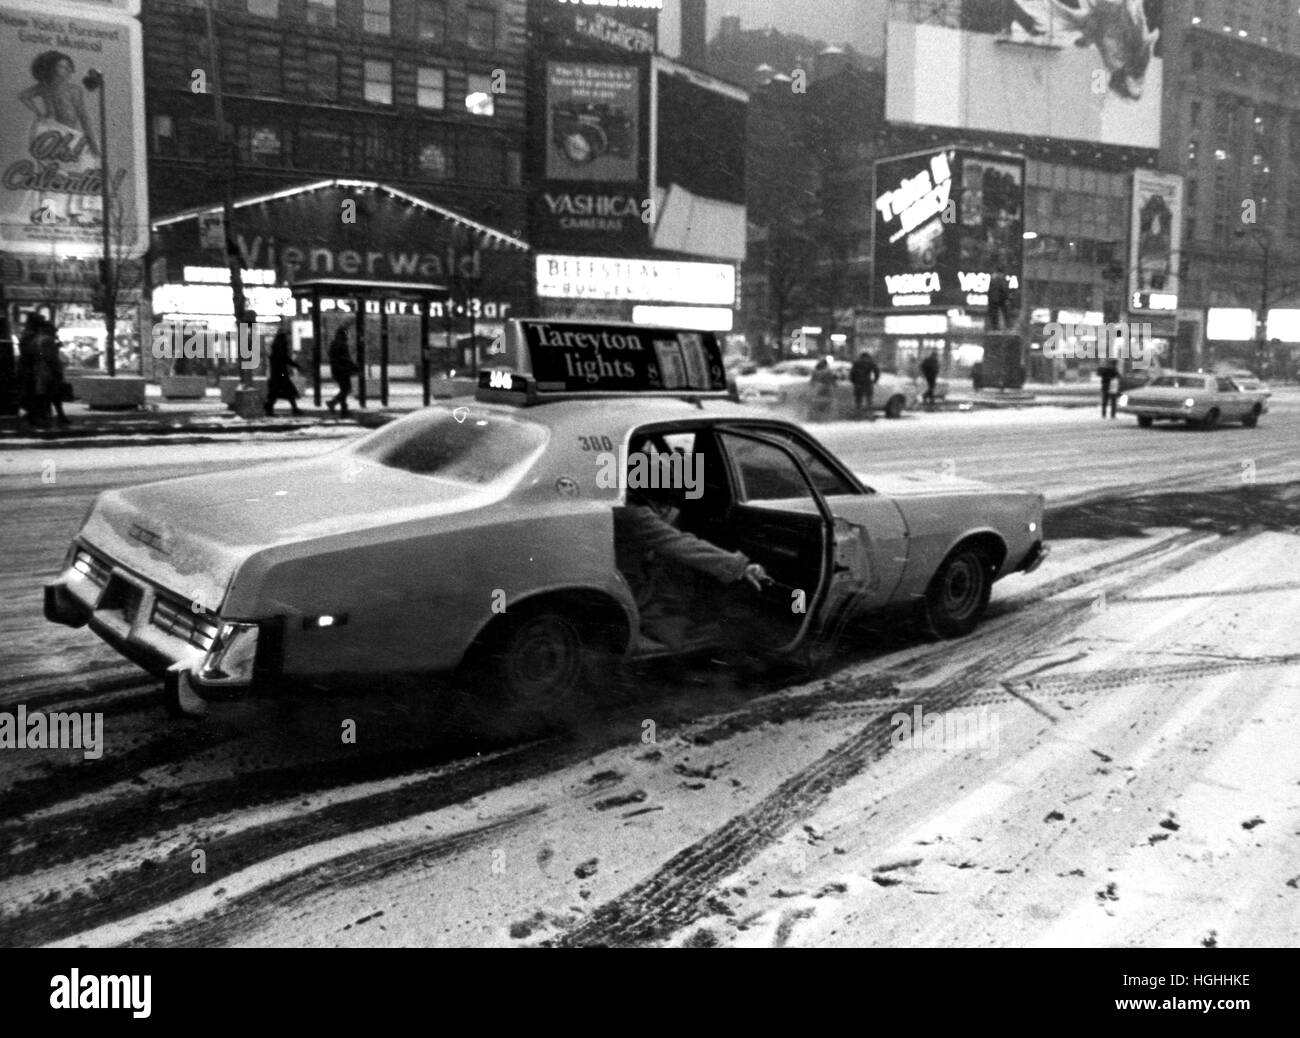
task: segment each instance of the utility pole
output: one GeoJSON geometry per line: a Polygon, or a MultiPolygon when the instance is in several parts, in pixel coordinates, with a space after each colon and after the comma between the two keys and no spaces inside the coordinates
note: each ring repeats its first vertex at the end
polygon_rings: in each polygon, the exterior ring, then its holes
{"type": "Polygon", "coordinates": [[[113,261],[111,234],[111,203],[110,170],[107,146],[106,86],[102,72],[92,67],[83,78],[83,86],[89,91],[98,93],[100,124],[100,136],[99,145],[101,165],[101,223],[103,256],[100,267],[100,278],[102,290],[102,301],[106,333],[105,353],[107,374],[111,377],[115,376],[116,328],[116,274],[113,261]]]}
{"type": "MultiPolygon", "coordinates": [[[[250,324],[247,333],[250,337],[255,333],[247,309],[242,279],[241,260],[233,228],[235,160],[233,143],[230,139],[224,111],[219,47],[214,24],[213,0],[206,0],[205,10],[211,80],[220,156],[220,175],[223,187],[223,227],[237,337],[242,331],[242,326],[246,321],[250,324]]],[[[253,389],[253,371],[241,364],[240,369],[241,392],[253,389]]],[[[237,405],[237,412],[242,413],[237,405]]]]}

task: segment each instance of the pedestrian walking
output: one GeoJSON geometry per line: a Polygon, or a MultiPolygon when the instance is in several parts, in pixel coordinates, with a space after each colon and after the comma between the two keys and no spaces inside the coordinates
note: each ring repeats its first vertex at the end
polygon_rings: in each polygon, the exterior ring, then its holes
{"type": "Polygon", "coordinates": [[[928,409],[933,409],[935,402],[935,391],[939,368],[939,362],[936,352],[932,350],[922,361],[920,365],[920,371],[926,383],[926,389],[923,397],[923,401],[928,409]]]}
{"type": "Polygon", "coordinates": [[[823,357],[816,364],[810,378],[812,397],[809,417],[810,421],[828,421],[832,416],[836,378],[827,358],[823,357]]]}
{"type": "Polygon", "coordinates": [[[330,344],[328,356],[331,376],[338,387],[338,393],[326,403],[331,414],[338,405],[342,417],[349,417],[348,398],[352,391],[352,377],[358,369],[350,354],[346,327],[340,326],[336,332],[330,344]]]}
{"type": "Polygon", "coordinates": [[[43,399],[43,419],[48,422],[50,408],[52,407],[59,425],[71,424],[63,409],[64,401],[70,396],[69,387],[64,374],[64,364],[56,327],[50,320],[44,320],[39,327],[36,339],[37,357],[36,382],[38,395],[43,399]]]}
{"type": "Polygon", "coordinates": [[[17,371],[18,401],[28,423],[35,426],[44,424],[48,419],[48,406],[36,396],[36,378],[39,356],[38,338],[43,318],[38,312],[30,312],[27,316],[19,341],[17,371]]]}
{"type": "Polygon", "coordinates": [[[293,415],[297,416],[302,414],[297,402],[299,394],[290,374],[290,369],[299,370],[299,366],[291,356],[288,333],[282,329],[275,336],[272,342],[269,363],[269,372],[265,413],[271,416],[275,400],[282,399],[289,401],[293,415]]]}
{"type": "Polygon", "coordinates": [[[982,362],[977,362],[972,365],[970,376],[971,374],[971,378],[973,391],[977,394],[981,392],[983,388],[983,367],[982,362]]]}
{"type": "Polygon", "coordinates": [[[874,421],[873,390],[880,377],[880,370],[869,352],[864,350],[858,355],[850,369],[850,380],[853,386],[855,411],[855,416],[861,416],[864,404],[868,420],[874,421]]]}
{"type": "Polygon", "coordinates": [[[1112,385],[1116,383],[1120,376],[1120,372],[1112,361],[1098,367],[1097,373],[1101,381],[1101,415],[1103,419],[1108,417],[1108,407],[1110,417],[1115,419],[1118,393],[1112,389],[1112,385]]]}

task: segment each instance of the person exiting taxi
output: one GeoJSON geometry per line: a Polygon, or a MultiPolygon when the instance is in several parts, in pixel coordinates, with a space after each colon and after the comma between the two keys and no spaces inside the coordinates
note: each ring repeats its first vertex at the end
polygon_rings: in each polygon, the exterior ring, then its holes
{"type": "Polygon", "coordinates": [[[349,352],[347,329],[341,326],[336,332],[330,344],[328,357],[331,376],[338,386],[338,393],[326,403],[331,413],[337,405],[343,417],[349,417],[348,398],[352,391],[352,378],[358,369],[349,352]]]}

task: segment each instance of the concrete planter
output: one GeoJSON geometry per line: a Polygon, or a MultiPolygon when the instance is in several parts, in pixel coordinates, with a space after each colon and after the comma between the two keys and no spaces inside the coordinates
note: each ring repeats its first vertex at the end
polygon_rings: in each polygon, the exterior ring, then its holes
{"type": "Polygon", "coordinates": [[[75,399],[94,410],[118,410],[143,408],[145,402],[146,380],[138,376],[89,376],[69,378],[75,399]]]}
{"type": "Polygon", "coordinates": [[[245,389],[241,387],[236,387],[231,406],[238,416],[247,419],[265,418],[265,403],[264,388],[245,389]]]}
{"type": "MultiPolygon", "coordinates": [[[[231,377],[221,377],[218,382],[222,403],[229,408],[234,408],[236,391],[242,386],[238,376],[231,377]]],[[[267,384],[267,379],[263,377],[253,379],[253,387],[264,400],[267,384]]]]}
{"type": "Polygon", "coordinates": [[[159,385],[163,398],[169,400],[181,399],[186,400],[201,399],[205,396],[207,387],[207,376],[164,376],[159,378],[159,385]]]}

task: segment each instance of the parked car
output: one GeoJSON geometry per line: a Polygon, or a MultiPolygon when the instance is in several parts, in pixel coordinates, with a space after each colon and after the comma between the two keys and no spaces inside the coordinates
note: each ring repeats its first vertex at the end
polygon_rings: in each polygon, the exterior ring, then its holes
{"type": "Polygon", "coordinates": [[[1175,420],[1210,430],[1222,422],[1239,422],[1247,428],[1254,428],[1267,408],[1267,397],[1263,392],[1245,392],[1232,378],[1222,375],[1168,372],[1158,376],[1145,385],[1120,396],[1118,402],[1118,411],[1136,415],[1140,427],[1149,428],[1155,420],[1175,420]]]}
{"type": "MultiPolygon", "coordinates": [[[[994,581],[1036,568],[1045,556],[1042,496],[929,473],[873,476],[853,472],[800,426],[724,399],[719,358],[712,392],[603,393],[598,383],[555,394],[529,372],[483,371],[473,406],[424,408],[318,457],[107,491],[96,498],[44,598],[47,619],[75,627],[85,625],[132,661],[164,677],[171,700],[182,710],[201,713],[207,701],[276,694],[294,684],[321,685],[339,677],[442,673],[468,668],[485,679],[477,685],[530,703],[562,696],[613,660],[663,654],[641,636],[636,601],[616,563],[615,510],[626,504],[626,481],[600,477],[613,460],[626,469],[630,444],[653,441],[656,450],[698,460],[701,494],[681,500],[682,528],[761,564],[781,587],[754,593],[753,610],[785,633],[774,654],[798,651],[852,617],[893,607],[915,609],[929,630],[947,638],[972,632],[986,608],[994,581]],[[806,610],[791,610],[791,587],[806,593],[806,610]]],[[[622,378],[632,334],[657,336],[646,345],[664,349],[665,330],[617,326],[620,356],[598,362],[622,378]]],[[[569,321],[575,342],[594,342],[602,333],[569,321]]]]}
{"type": "MultiPolygon", "coordinates": [[[[810,412],[812,393],[811,376],[818,360],[805,358],[783,361],[750,375],[741,376],[736,379],[740,402],[754,406],[787,409],[801,421],[810,412]]],[[[905,410],[918,407],[925,388],[922,384],[892,372],[882,371],[873,393],[873,409],[884,413],[887,418],[898,418],[905,410]]],[[[849,377],[851,366],[849,362],[836,359],[828,363],[836,377],[830,418],[853,418],[855,412],[853,387],[849,377]]],[[[939,379],[936,384],[936,399],[943,399],[948,393],[947,379],[939,379]]]]}

